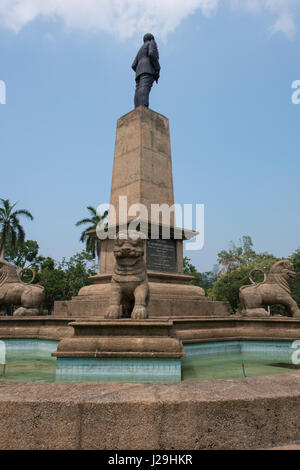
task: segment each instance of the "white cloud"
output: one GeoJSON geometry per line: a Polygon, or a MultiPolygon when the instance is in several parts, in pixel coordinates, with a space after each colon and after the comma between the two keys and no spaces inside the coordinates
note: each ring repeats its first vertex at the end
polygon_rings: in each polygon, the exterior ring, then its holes
{"type": "Polygon", "coordinates": [[[86,30],[101,30],[115,32],[121,37],[130,37],[135,31],[142,32],[148,30],[163,36],[172,31],[189,15],[200,9],[204,15],[208,15],[218,7],[218,0],[91,0],[0,0],[0,25],[13,30],[18,31],[28,23],[42,16],[55,19],[62,18],[67,26],[86,30]]]}
{"type": "Polygon", "coordinates": [[[283,33],[292,40],[296,32],[297,28],[295,18],[296,10],[300,11],[300,0],[231,0],[231,4],[233,8],[240,8],[252,13],[259,14],[268,13],[274,18],[273,23],[269,28],[271,35],[279,32],[283,33]]]}
{"type": "Polygon", "coordinates": [[[141,33],[149,30],[162,37],[175,29],[184,19],[198,10],[207,16],[216,11],[221,1],[228,3],[234,8],[240,8],[248,13],[263,14],[267,13],[271,15],[270,26],[271,35],[280,31],[290,37],[294,35],[297,28],[294,17],[296,8],[300,7],[300,0],[0,0],[0,26],[13,30],[17,32],[30,22],[43,17],[54,20],[62,19],[68,27],[84,30],[101,30],[111,32],[121,37],[130,37],[136,32],[141,33]]]}
{"type": "Polygon", "coordinates": [[[287,12],[281,14],[278,19],[275,23],[270,29],[270,34],[274,34],[278,32],[282,32],[283,33],[291,39],[295,36],[296,30],[297,29],[293,16],[287,12]]]}

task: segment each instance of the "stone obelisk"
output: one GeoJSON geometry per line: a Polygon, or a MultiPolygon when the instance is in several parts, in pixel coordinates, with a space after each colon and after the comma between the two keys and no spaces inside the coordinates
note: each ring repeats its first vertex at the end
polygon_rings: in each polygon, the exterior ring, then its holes
{"type": "MultiPolygon", "coordinates": [[[[150,216],[152,204],[160,204],[165,203],[172,207],[174,203],[174,198],[170,141],[169,122],[167,118],[142,106],[118,119],[116,138],[110,202],[116,209],[118,213],[120,195],[127,197],[128,206],[135,204],[143,204],[147,209],[150,216]]],[[[174,216],[170,223],[174,226],[174,216]]]]}

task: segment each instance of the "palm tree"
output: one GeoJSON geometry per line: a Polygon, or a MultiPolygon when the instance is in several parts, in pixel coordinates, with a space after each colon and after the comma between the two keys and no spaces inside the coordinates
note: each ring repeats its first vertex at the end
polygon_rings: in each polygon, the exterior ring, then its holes
{"type": "Polygon", "coordinates": [[[4,259],[5,253],[5,249],[7,242],[10,242],[14,249],[18,243],[23,243],[25,239],[25,233],[23,228],[19,220],[20,215],[24,216],[32,221],[34,219],[31,213],[24,209],[14,211],[14,209],[17,204],[17,202],[11,205],[9,200],[0,198],[0,259],[4,259]]]}
{"type": "Polygon", "coordinates": [[[106,211],[102,214],[98,214],[94,207],[88,206],[87,208],[90,213],[90,218],[85,218],[78,221],[75,225],[78,226],[89,224],[89,225],[81,234],[80,241],[86,244],[86,251],[91,254],[94,258],[99,255],[100,245],[100,241],[96,238],[86,233],[87,231],[96,230],[97,226],[101,226],[104,222],[108,215],[108,211],[106,211]]]}

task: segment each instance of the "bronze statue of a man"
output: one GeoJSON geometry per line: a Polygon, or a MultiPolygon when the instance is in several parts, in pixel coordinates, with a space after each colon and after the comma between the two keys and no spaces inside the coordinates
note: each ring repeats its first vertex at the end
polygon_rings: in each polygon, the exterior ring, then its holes
{"type": "Polygon", "coordinates": [[[143,37],[144,43],[140,49],[132,65],[132,69],[136,72],[136,90],[134,100],[135,108],[142,105],[148,107],[149,105],[149,95],[154,81],[158,82],[160,74],[159,53],[153,34],[148,33],[143,37]]]}

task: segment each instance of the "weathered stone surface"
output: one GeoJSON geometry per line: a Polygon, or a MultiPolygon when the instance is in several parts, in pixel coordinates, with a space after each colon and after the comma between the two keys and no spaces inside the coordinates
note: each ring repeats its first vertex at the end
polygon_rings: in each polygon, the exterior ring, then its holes
{"type": "Polygon", "coordinates": [[[265,317],[270,317],[270,313],[265,310],[263,306],[268,305],[281,304],[286,308],[287,315],[300,318],[300,310],[297,304],[291,296],[291,292],[289,286],[289,279],[295,277],[296,273],[294,272],[292,263],[288,260],[282,260],[275,263],[272,267],[265,281],[258,284],[243,286],[240,290],[240,298],[243,308],[242,315],[246,316],[265,317]]]}
{"type": "Polygon", "coordinates": [[[164,450],[209,449],[245,449],[277,447],[300,441],[299,428],[300,398],[300,372],[281,375],[241,379],[173,384],[69,383],[22,383],[0,382],[0,449],[7,449],[160,449],[164,450]]]}

